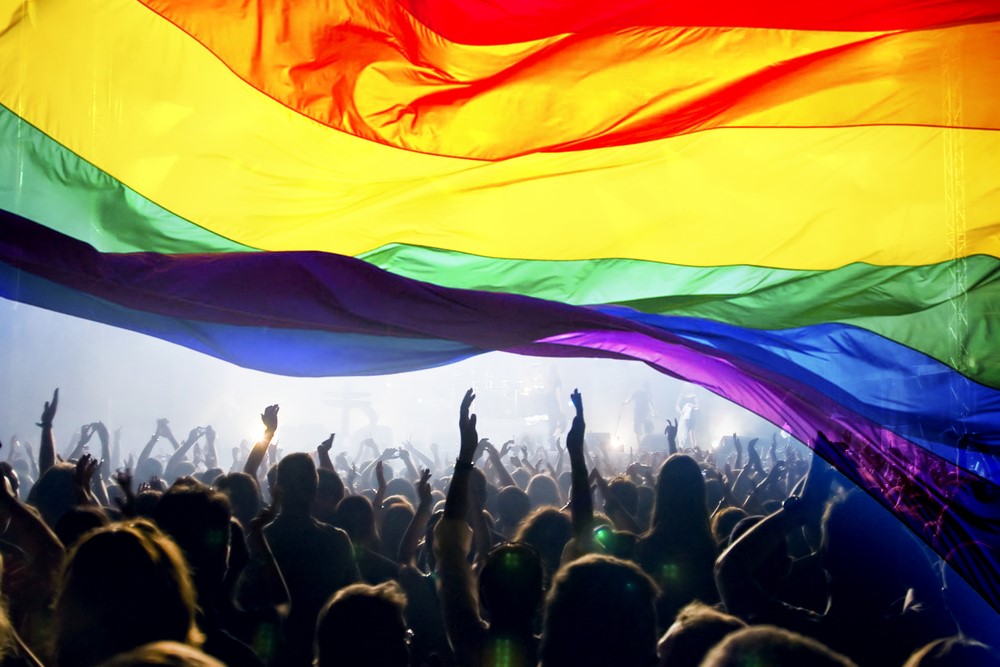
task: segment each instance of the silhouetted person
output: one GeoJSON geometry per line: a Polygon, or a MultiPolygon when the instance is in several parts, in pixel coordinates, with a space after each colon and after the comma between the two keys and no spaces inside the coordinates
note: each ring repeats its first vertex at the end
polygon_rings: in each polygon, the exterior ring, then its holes
{"type": "Polygon", "coordinates": [[[287,621],[287,653],[283,664],[293,667],[310,664],[312,660],[312,641],[318,613],[327,600],[339,589],[357,581],[359,577],[350,539],[342,530],[316,520],[311,514],[318,483],[316,468],[310,456],[303,453],[292,453],[278,463],[275,494],[279,509],[277,516],[265,529],[265,536],[284,579],[291,599],[291,608],[287,621]]]}

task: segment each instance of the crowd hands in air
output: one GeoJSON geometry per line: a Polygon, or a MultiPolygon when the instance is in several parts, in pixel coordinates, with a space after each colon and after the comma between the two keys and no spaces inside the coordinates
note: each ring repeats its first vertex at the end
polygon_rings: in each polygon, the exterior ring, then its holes
{"type": "Polygon", "coordinates": [[[725,460],[699,448],[677,450],[676,423],[666,422],[667,450],[615,457],[586,441],[583,398],[574,390],[575,419],[555,451],[481,439],[470,388],[460,403],[458,460],[442,462],[436,445],[427,454],[409,443],[381,450],[369,440],[352,456],[336,449],[333,433],[312,452],[282,455],[274,443],[279,406],[265,408],[260,442],[232,448],[232,467],[222,469],[213,428],[197,426],[180,442],[163,418],[137,457],[121,461],[119,437],[101,423],[87,424],[59,457],[53,435],[59,391],[44,406],[37,457],[29,442],[11,438],[0,453],[0,516],[5,608],[0,616],[0,664],[72,667],[147,665],[277,666],[396,665],[570,666],[999,665],[989,637],[951,601],[931,554],[862,492],[852,490],[817,456],[802,457],[773,440],[764,452],[734,435],[735,454],[725,460]]]}

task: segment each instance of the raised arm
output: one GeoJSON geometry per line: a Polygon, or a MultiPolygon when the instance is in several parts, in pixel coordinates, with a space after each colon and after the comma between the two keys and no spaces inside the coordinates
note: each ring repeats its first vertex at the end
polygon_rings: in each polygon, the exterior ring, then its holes
{"type": "MultiPolygon", "coordinates": [[[[0,477],[0,521],[6,526],[3,539],[23,551],[31,567],[28,569],[32,578],[49,588],[49,593],[54,588],[62,562],[64,553],[63,545],[52,531],[39,516],[31,511],[16,498],[5,475],[0,477]]],[[[40,590],[34,590],[33,595],[42,600],[45,593],[40,590]]]]}
{"type": "Polygon", "coordinates": [[[424,469],[416,486],[419,502],[415,513],[400,542],[397,557],[397,562],[402,565],[414,565],[420,537],[424,534],[431,515],[432,504],[431,486],[429,480],[432,472],[428,469],[424,469]]]}
{"type": "Polygon", "coordinates": [[[204,428],[205,437],[204,460],[206,469],[210,470],[218,467],[218,455],[216,445],[217,434],[212,426],[209,425],[204,428]]]}
{"type": "Polygon", "coordinates": [[[171,479],[176,476],[175,472],[187,453],[204,434],[205,430],[201,427],[195,427],[190,431],[186,440],[175,450],[164,469],[164,478],[171,479]]]}
{"type": "Polygon", "coordinates": [[[420,465],[433,471],[437,469],[435,462],[417,448],[408,440],[402,442],[402,447],[411,453],[411,455],[415,456],[420,465]]]}
{"type": "Polygon", "coordinates": [[[567,451],[571,466],[571,489],[570,496],[573,530],[575,537],[580,538],[588,536],[593,524],[593,501],[589,486],[588,473],[584,451],[585,423],[584,419],[582,397],[576,388],[571,395],[571,400],[576,410],[576,414],[566,438],[567,451]]]}
{"type": "Polygon", "coordinates": [[[135,470],[140,469],[145,461],[151,456],[153,448],[159,440],[160,434],[159,430],[158,430],[151,435],[150,439],[142,449],[135,463],[135,470]]]}
{"type": "MultiPolygon", "coordinates": [[[[67,456],[67,460],[77,460],[84,455],[84,449],[91,439],[94,434],[99,433],[98,422],[83,425],[80,429],[78,442],[72,450],[67,456]]],[[[105,438],[107,437],[107,430],[101,422],[99,427],[102,427],[105,438]]]]}
{"type": "Polygon", "coordinates": [[[498,452],[494,445],[487,441],[486,448],[486,452],[497,478],[498,484],[498,488],[503,488],[509,486],[516,486],[516,482],[507,470],[503,463],[502,458],[507,452],[514,441],[508,441],[504,443],[502,452],[498,452]]]}
{"type": "Polygon", "coordinates": [[[748,461],[747,465],[755,470],[761,475],[766,475],[766,472],[762,463],[761,458],[756,450],[756,445],[758,441],[758,438],[754,438],[749,441],[747,448],[748,452],[748,461]]]}
{"type": "Polygon", "coordinates": [[[403,462],[406,469],[406,479],[412,482],[417,482],[419,475],[411,459],[409,451],[404,446],[397,449],[398,458],[403,462]]]}
{"type": "Polygon", "coordinates": [[[319,464],[319,468],[330,470],[336,473],[336,470],[330,456],[330,452],[332,448],[335,437],[335,433],[331,433],[327,439],[317,446],[317,456],[319,464]]]}
{"type": "Polygon", "coordinates": [[[265,411],[261,415],[262,422],[265,428],[264,433],[260,441],[255,444],[248,457],[243,471],[255,479],[257,478],[258,468],[263,461],[276,431],[278,423],[278,416],[279,406],[276,404],[265,407],[265,411]]]}
{"type": "Polygon", "coordinates": [[[110,444],[110,435],[106,425],[102,422],[95,422],[92,426],[101,444],[101,452],[99,464],[99,478],[103,484],[111,480],[112,458],[110,444]]]}
{"type": "Polygon", "coordinates": [[[169,420],[165,418],[161,418],[157,420],[157,434],[167,439],[175,451],[181,446],[173,434],[169,424],[169,420]]]}
{"type": "Polygon", "coordinates": [[[804,483],[801,497],[793,496],[786,500],[782,508],[764,518],[733,543],[718,559],[715,566],[715,576],[718,590],[728,612],[738,616],[752,617],[759,612],[772,593],[764,589],[753,574],[782,542],[787,533],[804,525],[811,514],[822,510],[829,487],[829,478],[826,470],[818,464],[819,457],[815,456],[804,483]]]}
{"type": "Polygon", "coordinates": [[[39,473],[42,474],[55,464],[56,460],[55,446],[52,431],[52,425],[57,410],[59,394],[59,389],[55,388],[51,402],[45,402],[42,415],[40,421],[37,425],[42,429],[39,451],[39,457],[38,461],[39,473]]]}
{"type": "Polygon", "coordinates": [[[678,432],[678,421],[676,418],[672,424],[669,418],[667,419],[664,433],[667,437],[668,445],[668,454],[672,455],[678,452],[676,437],[678,432]]]}
{"type": "Polygon", "coordinates": [[[469,412],[475,397],[473,390],[469,389],[466,393],[461,403],[459,424],[460,436],[460,451],[454,467],[454,472],[450,482],[444,510],[446,519],[464,520],[468,510],[468,483],[478,442],[478,434],[476,428],[477,416],[469,412]]]}
{"type": "Polygon", "coordinates": [[[487,627],[480,617],[474,577],[467,558],[473,535],[466,518],[469,503],[468,496],[469,479],[478,442],[476,427],[476,415],[468,413],[475,396],[470,388],[461,402],[459,423],[460,437],[460,451],[449,488],[443,517],[435,529],[434,550],[437,561],[437,583],[447,635],[461,665],[479,664],[487,627]]]}

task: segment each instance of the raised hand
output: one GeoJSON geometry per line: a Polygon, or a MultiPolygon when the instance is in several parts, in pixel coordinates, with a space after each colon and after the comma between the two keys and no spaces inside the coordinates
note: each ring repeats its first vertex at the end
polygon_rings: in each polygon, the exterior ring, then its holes
{"type": "Polygon", "coordinates": [[[763,465],[759,455],[755,448],[759,438],[752,438],[747,447],[748,455],[748,465],[758,470],[758,472],[763,473],[764,471],[763,465]]]}
{"type": "Polygon", "coordinates": [[[94,428],[94,424],[86,424],[81,427],[80,434],[77,446],[77,449],[81,448],[89,442],[95,432],[94,428]]]}
{"type": "Polygon", "coordinates": [[[335,437],[335,433],[331,433],[328,438],[321,443],[318,447],[318,450],[321,451],[328,453],[327,454],[331,451],[335,437]]]}
{"type": "Polygon", "coordinates": [[[74,480],[84,488],[89,489],[93,474],[99,462],[94,457],[89,454],[84,454],[78,461],[75,468],[74,480]]]}
{"type": "Polygon", "coordinates": [[[120,487],[126,496],[132,495],[132,487],[134,478],[131,469],[125,468],[115,472],[112,476],[113,481],[120,487]]]}
{"type": "Polygon", "coordinates": [[[279,405],[275,404],[266,407],[264,412],[261,415],[261,419],[265,427],[265,430],[273,433],[276,431],[278,424],[278,417],[279,405]]]}
{"type": "Polygon", "coordinates": [[[379,460],[387,460],[399,457],[399,452],[397,448],[388,447],[384,449],[379,458],[379,460]]]}
{"type": "Polygon", "coordinates": [[[377,482],[379,490],[384,490],[386,486],[386,478],[385,480],[383,461],[379,460],[376,464],[375,469],[377,482]]]}
{"type": "Polygon", "coordinates": [[[508,440],[503,444],[498,456],[502,459],[502,458],[507,455],[510,450],[515,443],[515,440],[508,440]]]}
{"type": "Polygon", "coordinates": [[[474,458],[479,439],[476,427],[478,417],[474,414],[470,414],[470,409],[475,397],[475,395],[470,387],[465,394],[460,406],[459,428],[461,437],[460,442],[460,448],[459,461],[472,464],[474,458]]]}
{"type": "Polygon", "coordinates": [[[166,418],[159,418],[156,422],[156,429],[155,434],[161,436],[166,437],[169,431],[169,420],[166,418]]]}
{"type": "Polygon", "coordinates": [[[582,396],[578,390],[575,388],[570,397],[573,404],[576,410],[576,414],[573,419],[571,427],[566,437],[566,443],[567,451],[571,454],[578,454],[582,456],[583,452],[585,424],[583,410],[582,396]]]}
{"type": "Polygon", "coordinates": [[[51,427],[57,410],[59,394],[59,389],[55,388],[51,402],[45,402],[42,415],[37,426],[44,428],[48,428],[51,427]]]}
{"type": "Polygon", "coordinates": [[[416,488],[420,505],[429,507],[432,500],[432,491],[430,483],[431,471],[428,469],[424,469],[421,474],[420,478],[417,483],[416,488]]]}
{"type": "Polygon", "coordinates": [[[668,438],[670,440],[675,441],[678,431],[678,421],[679,420],[675,419],[672,424],[670,419],[667,419],[665,428],[664,433],[668,438]]]}

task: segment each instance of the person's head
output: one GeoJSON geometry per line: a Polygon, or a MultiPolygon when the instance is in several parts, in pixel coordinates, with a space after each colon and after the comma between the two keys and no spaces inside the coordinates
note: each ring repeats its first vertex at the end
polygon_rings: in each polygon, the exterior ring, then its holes
{"type": "Polygon", "coordinates": [[[407,601],[404,593],[393,580],[379,585],[356,584],[345,587],[336,593],[319,614],[316,631],[316,650],[319,667],[341,666],[404,667],[409,664],[408,631],[404,616],[407,601]]]}
{"type": "Polygon", "coordinates": [[[334,517],[334,525],[347,532],[355,546],[363,545],[369,548],[374,548],[378,541],[375,525],[373,505],[365,496],[357,495],[352,495],[344,498],[338,505],[334,517]]]}
{"type": "Polygon", "coordinates": [[[698,667],[710,649],[730,633],[747,627],[746,623],[738,618],[722,612],[700,602],[694,602],[681,609],[674,622],[662,636],[657,646],[660,667],[698,667]]]}
{"type": "Polygon", "coordinates": [[[194,575],[200,593],[206,593],[208,588],[221,583],[226,571],[229,552],[231,511],[229,501],[223,493],[201,484],[181,486],[175,485],[164,494],[155,508],[153,516],[158,526],[174,540],[185,555],[194,575]]]}
{"type": "Polygon", "coordinates": [[[68,511],[76,505],[76,498],[73,479],[75,469],[73,465],[65,463],[57,463],[41,474],[29,493],[27,501],[38,510],[45,522],[51,527],[55,526],[64,513],[68,511]]]}
{"type": "Polygon", "coordinates": [[[164,468],[161,462],[156,459],[151,457],[147,457],[137,466],[134,474],[134,478],[137,483],[145,482],[154,477],[159,478],[163,478],[164,468]]]}
{"type": "Polygon", "coordinates": [[[529,481],[526,489],[526,493],[531,503],[532,508],[539,508],[547,505],[558,507],[562,505],[562,503],[557,483],[553,478],[545,474],[535,474],[529,481]]]}
{"type": "Polygon", "coordinates": [[[162,641],[144,645],[116,656],[108,661],[101,663],[100,667],[226,667],[223,663],[199,650],[187,645],[171,641],[162,641]]]}
{"type": "Polygon", "coordinates": [[[144,490],[136,495],[134,505],[134,509],[137,516],[151,518],[156,506],[164,492],[157,490],[144,490]]]}
{"type": "Polygon", "coordinates": [[[384,555],[392,560],[396,560],[402,539],[415,515],[414,510],[410,504],[404,501],[392,505],[385,508],[382,513],[381,522],[379,533],[384,555]]]}
{"type": "Polygon", "coordinates": [[[530,510],[531,504],[527,494],[517,486],[506,486],[498,492],[498,513],[505,535],[511,536],[530,510]]]}
{"type": "Polygon", "coordinates": [[[634,564],[607,556],[588,555],[565,566],[556,575],[546,603],[539,663],[545,667],[603,667],[607,665],[627,665],[639,667],[656,664],[656,614],[654,604],[657,592],[655,583],[634,564]]]}
{"type": "Polygon", "coordinates": [[[318,487],[316,501],[313,510],[314,517],[332,525],[337,505],[346,496],[346,489],[344,483],[336,472],[325,468],[317,469],[318,477],[318,487]]]}
{"type": "Polygon", "coordinates": [[[221,468],[215,467],[195,474],[195,478],[202,483],[211,486],[215,481],[217,479],[226,473],[221,468]]]}
{"type": "Polygon", "coordinates": [[[528,629],[529,633],[534,626],[534,620],[544,595],[544,576],[542,562],[534,549],[523,543],[510,542],[497,545],[490,550],[479,573],[479,598],[490,619],[492,628],[528,629]]]}
{"type": "Polygon", "coordinates": [[[237,472],[218,477],[214,482],[214,486],[226,494],[230,501],[233,514],[245,528],[249,528],[249,523],[259,512],[262,504],[258,484],[249,474],[242,472],[237,472]]]}
{"type": "Polygon", "coordinates": [[[201,638],[195,623],[195,592],[183,557],[178,547],[151,523],[141,520],[135,522],[114,524],[96,530],[83,537],[68,555],[59,586],[55,606],[55,646],[59,667],[89,667],[129,649],[159,640],[168,640],[197,645],[201,638]]]}
{"type": "Polygon", "coordinates": [[[196,466],[190,461],[181,461],[172,469],[173,476],[172,478],[165,476],[164,479],[170,485],[178,479],[185,477],[190,477],[194,475],[196,471],[196,466]]]}
{"type": "Polygon", "coordinates": [[[601,518],[596,520],[598,524],[593,531],[594,539],[603,549],[603,553],[626,560],[634,561],[636,557],[636,548],[638,536],[632,532],[614,529],[612,521],[601,518]]]}
{"type": "Polygon", "coordinates": [[[813,667],[854,667],[854,663],[846,657],[833,651],[826,646],[812,639],[777,627],[763,625],[748,628],[731,633],[712,649],[701,664],[704,667],[744,667],[748,665],[766,665],[770,667],[799,667],[806,665],[813,667]]]}
{"type": "Polygon", "coordinates": [[[318,478],[315,465],[311,457],[307,453],[298,452],[286,455],[278,464],[275,481],[275,492],[280,499],[280,512],[304,513],[309,514],[315,501],[318,484],[318,478]]]}
{"type": "Polygon", "coordinates": [[[723,547],[727,546],[730,541],[730,536],[734,527],[743,519],[750,515],[740,507],[726,507],[715,514],[711,520],[711,529],[713,537],[717,544],[723,547]]]}
{"type": "Polygon", "coordinates": [[[930,642],[913,653],[905,663],[903,667],[1000,667],[1000,652],[980,642],[957,636],[940,639],[930,642]]]}
{"type": "Polygon", "coordinates": [[[550,581],[559,567],[565,546],[572,536],[571,518],[565,513],[551,506],[537,509],[530,513],[522,522],[512,541],[528,544],[539,554],[546,574],[546,582],[550,581]]]}
{"type": "Polygon", "coordinates": [[[412,504],[416,504],[418,501],[416,490],[412,482],[402,477],[397,477],[387,481],[386,490],[385,494],[387,497],[395,495],[399,495],[404,497],[412,504]]]}
{"type": "Polygon", "coordinates": [[[708,514],[705,504],[705,486],[700,467],[693,457],[682,454],[673,454],[664,461],[657,476],[656,493],[652,521],[652,531],[670,531],[676,539],[689,536],[694,531],[710,536],[708,514]]]}
{"type": "Polygon", "coordinates": [[[110,524],[110,519],[104,511],[94,506],[76,506],[64,513],[55,526],[53,530],[64,546],[70,548],[84,535],[94,529],[110,524]]]}
{"type": "Polygon", "coordinates": [[[616,498],[621,505],[630,515],[635,516],[638,511],[638,492],[636,484],[627,478],[621,476],[617,476],[608,481],[608,489],[611,495],[616,498]]]}

